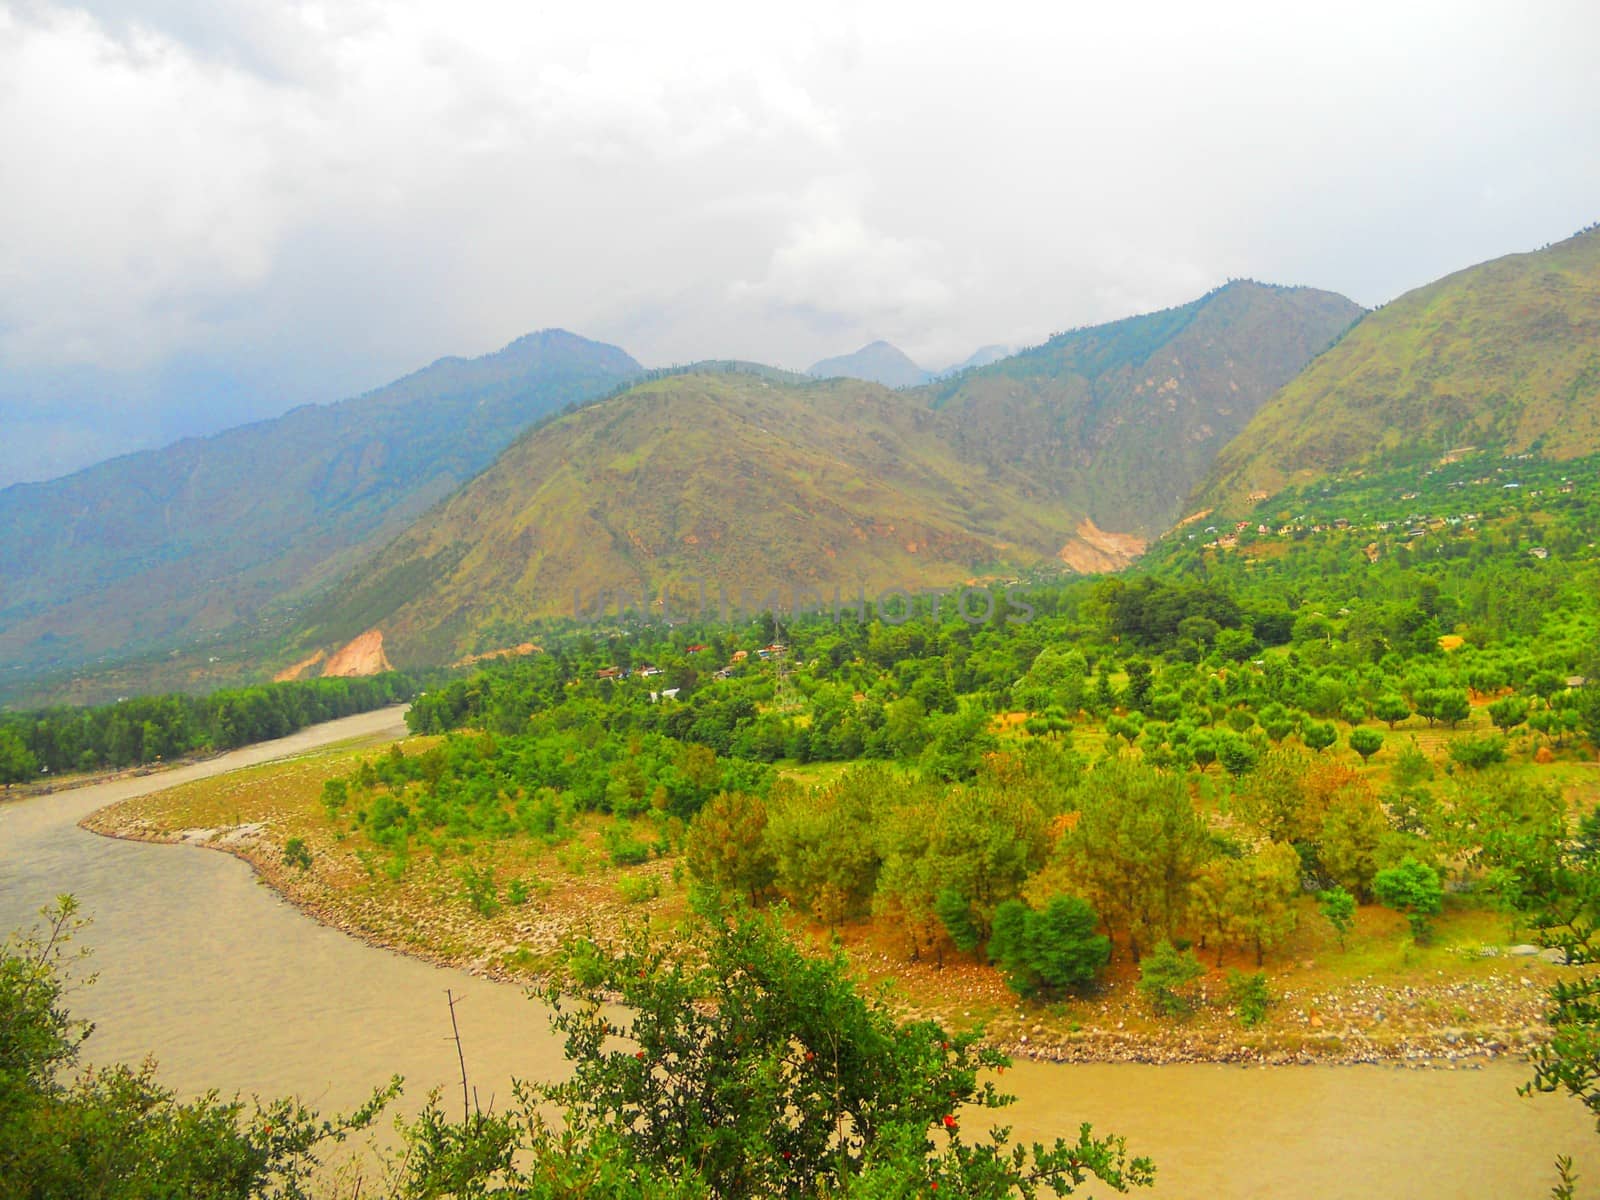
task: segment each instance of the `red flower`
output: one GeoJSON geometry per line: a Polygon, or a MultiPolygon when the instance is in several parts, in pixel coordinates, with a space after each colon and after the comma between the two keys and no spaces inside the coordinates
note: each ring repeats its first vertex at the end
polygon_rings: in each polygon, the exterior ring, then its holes
{"type": "Polygon", "coordinates": [[[639,1050],[636,1054],[635,1057],[641,1061],[645,1059],[646,1055],[643,1050],[639,1050]]]}
{"type": "Polygon", "coordinates": [[[945,1115],[943,1118],[943,1124],[948,1129],[955,1129],[957,1126],[957,1122],[953,1115],[945,1115]]]}

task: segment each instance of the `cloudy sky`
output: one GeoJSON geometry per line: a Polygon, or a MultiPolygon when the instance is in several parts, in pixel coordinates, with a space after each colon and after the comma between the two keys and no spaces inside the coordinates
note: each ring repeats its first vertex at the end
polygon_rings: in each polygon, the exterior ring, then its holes
{"type": "Polygon", "coordinates": [[[935,368],[990,342],[1032,343],[1057,330],[1183,302],[1232,276],[1322,286],[1374,305],[1464,264],[1561,239],[1600,216],[1600,96],[1593,85],[1600,7],[1592,3],[1117,4],[639,4],[393,0],[94,0],[0,3],[0,483],[48,477],[107,456],[370,389],[443,354],[481,354],[533,329],[556,325],[619,344],[649,365],[734,356],[799,368],[883,336],[935,368]]]}

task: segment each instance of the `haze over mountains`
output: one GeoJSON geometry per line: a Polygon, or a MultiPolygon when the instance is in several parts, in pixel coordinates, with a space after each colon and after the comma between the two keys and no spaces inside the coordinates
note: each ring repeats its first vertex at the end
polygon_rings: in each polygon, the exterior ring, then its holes
{"type": "Polygon", "coordinates": [[[371,662],[440,663],[526,641],[531,624],[624,592],[631,600],[705,587],[732,595],[943,586],[1036,572],[1116,570],[1196,506],[1244,507],[1249,496],[1375,460],[1433,454],[1465,445],[1566,457],[1600,452],[1600,230],[1458,272],[1370,314],[1333,292],[1235,281],[1183,306],[1056,335],[1041,345],[937,379],[891,387],[845,376],[844,369],[917,366],[885,343],[813,367],[824,379],[733,361],[648,373],[621,350],[551,330],[478,360],[448,359],[360,399],[113,461],[63,480],[0,491],[0,525],[7,533],[0,594],[0,662],[22,676],[231,632],[269,669],[335,651],[361,634],[371,662]]]}
{"type": "Polygon", "coordinates": [[[911,387],[956,374],[968,369],[990,364],[1008,356],[1013,352],[1009,346],[994,344],[981,347],[966,359],[937,372],[925,369],[896,347],[880,339],[851,354],[822,360],[812,365],[806,373],[815,378],[846,378],[878,383],[891,388],[911,387]]]}
{"type": "Polygon", "coordinates": [[[617,348],[552,329],[523,337],[496,353],[470,360],[449,357],[365,396],[328,406],[307,406],[272,420],[123,457],[47,483],[14,485],[0,493],[0,665],[30,669],[72,667],[112,651],[123,654],[194,639],[232,626],[337,576],[483,467],[527,425],[569,403],[599,396],[642,372],[637,362],[617,348]]]}

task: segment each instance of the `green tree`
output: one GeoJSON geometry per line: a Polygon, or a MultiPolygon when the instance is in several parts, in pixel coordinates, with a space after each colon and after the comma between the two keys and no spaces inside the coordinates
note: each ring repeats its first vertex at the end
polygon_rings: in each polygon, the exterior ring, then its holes
{"type": "Polygon", "coordinates": [[[0,726],[0,782],[7,785],[30,780],[36,777],[39,767],[35,757],[19,735],[11,729],[0,726]]]}
{"type": "Polygon", "coordinates": [[[1228,989],[1229,1003],[1242,1026],[1253,1029],[1264,1021],[1273,999],[1265,975],[1261,972],[1247,973],[1232,970],[1228,976],[1228,989]]]}
{"type": "Polygon", "coordinates": [[[1191,884],[1199,867],[1211,852],[1211,843],[1181,779],[1141,764],[1119,760],[1100,764],[1085,779],[1076,796],[1079,818],[1060,844],[1061,866],[1076,886],[1066,889],[1085,896],[1102,915],[1111,936],[1124,935],[1136,961],[1142,945],[1173,936],[1181,923],[1191,884]]]}
{"type": "Polygon", "coordinates": [[[1396,866],[1377,872],[1372,882],[1373,890],[1380,902],[1407,915],[1415,939],[1426,940],[1430,930],[1430,919],[1442,910],[1443,890],[1437,870],[1408,855],[1396,866]]]}
{"type": "Polygon", "coordinates": [[[1412,715],[1412,709],[1403,696],[1395,693],[1384,693],[1377,698],[1373,705],[1373,713],[1376,718],[1385,722],[1392,732],[1397,724],[1406,720],[1412,715]]]}
{"type": "Polygon", "coordinates": [[[350,1118],[323,1120],[293,1100],[247,1103],[209,1093],[185,1102],[156,1082],[152,1062],[71,1074],[91,1027],[72,1018],[64,1000],[74,959],[68,947],[83,924],[74,897],[64,895],[42,912],[43,929],[10,937],[0,952],[0,1194],[9,1197],[83,1197],[95,1200],[165,1200],[168,1196],[206,1200],[303,1199],[308,1196],[317,1147],[365,1126],[398,1090],[398,1079],[350,1118]]]}
{"type": "MultiPolygon", "coordinates": [[[[932,1022],[897,1024],[881,1001],[866,1000],[854,989],[844,959],[801,954],[775,920],[737,911],[713,916],[685,947],[667,948],[636,932],[613,951],[582,941],[570,950],[572,984],[554,984],[544,993],[573,1069],[567,1081],[526,1091],[520,1115],[499,1118],[477,1141],[510,1180],[527,1182],[554,1161],[611,1164],[615,1184],[602,1194],[641,1200],[662,1180],[679,1180],[669,1195],[726,1198],[780,1195],[808,1198],[929,1194],[993,1198],[1069,1193],[1091,1178],[1120,1191],[1152,1181],[1149,1160],[1127,1158],[1120,1138],[1094,1138],[1085,1126],[1076,1141],[1013,1149],[1005,1129],[969,1143],[961,1132],[963,1109],[1000,1107],[1008,1101],[978,1074],[1007,1063],[970,1033],[951,1035],[932,1022]],[[564,1131],[553,1133],[536,1111],[541,1102],[561,1109],[564,1131]]],[[[435,1131],[415,1141],[410,1160],[414,1197],[441,1195],[448,1168],[468,1157],[436,1110],[423,1123],[435,1131]]],[[[569,1195],[511,1189],[505,1195],[569,1195]]]]}
{"type": "Polygon", "coordinates": [[[1318,910],[1334,930],[1341,950],[1345,949],[1347,935],[1353,927],[1356,911],[1356,899],[1343,887],[1336,886],[1322,890],[1317,896],[1318,910]]]}
{"type": "Polygon", "coordinates": [[[1294,903],[1301,890],[1301,860],[1293,847],[1285,843],[1273,843],[1255,854],[1227,862],[1225,900],[1229,929],[1237,941],[1253,946],[1257,966],[1262,965],[1266,950],[1276,946],[1295,929],[1297,914],[1294,903]]]}
{"type": "Polygon", "coordinates": [[[1328,878],[1358,897],[1370,897],[1373,878],[1377,871],[1379,848],[1389,827],[1381,806],[1369,793],[1356,789],[1345,789],[1332,799],[1323,822],[1318,850],[1321,864],[1328,878]]]}
{"type": "Polygon", "coordinates": [[[1337,727],[1331,722],[1308,720],[1302,722],[1301,733],[1301,740],[1306,747],[1317,752],[1321,752],[1334,744],[1337,739],[1337,727]]]}
{"type": "Polygon", "coordinates": [[[988,952],[989,960],[1000,968],[1013,990],[1028,998],[1042,991],[1051,993],[1082,988],[1094,982],[1109,961],[1110,941],[1098,932],[1099,916],[1088,902],[1072,895],[1053,898],[1041,912],[1035,912],[1019,899],[1006,902],[996,912],[988,952]]]}
{"type": "Polygon", "coordinates": [[[1488,707],[1489,715],[1494,726],[1505,733],[1525,723],[1529,715],[1529,705],[1526,699],[1515,695],[1504,697],[1491,703],[1488,707]]]}
{"type": "Polygon", "coordinates": [[[1382,748],[1384,741],[1384,736],[1381,731],[1365,726],[1350,729],[1347,740],[1351,749],[1359,755],[1364,763],[1382,748]]]}
{"type": "Polygon", "coordinates": [[[685,842],[685,862],[694,880],[725,895],[742,895],[753,905],[762,902],[777,876],[774,858],[766,839],[768,820],[766,806],[760,797],[740,792],[720,792],[704,805],[691,822],[685,842]]]}
{"type": "Polygon", "coordinates": [[[1138,989],[1159,1015],[1170,1017],[1181,1017],[1192,1011],[1194,1004],[1192,986],[1194,981],[1204,974],[1204,969],[1191,952],[1178,950],[1168,941],[1163,940],[1142,962],[1138,989]]]}

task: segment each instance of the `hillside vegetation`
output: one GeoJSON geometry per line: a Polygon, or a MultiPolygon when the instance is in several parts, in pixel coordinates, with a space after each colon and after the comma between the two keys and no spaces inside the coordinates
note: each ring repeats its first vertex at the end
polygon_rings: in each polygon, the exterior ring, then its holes
{"type": "Polygon", "coordinates": [[[957,457],[942,417],[878,385],[842,380],[787,385],[738,371],[669,375],[551,422],[518,441],[492,467],[420,521],[339,589],[317,610],[309,644],[338,641],[372,625],[382,628],[389,657],[397,663],[451,661],[465,653],[518,642],[531,621],[594,608],[604,595],[650,606],[671,588],[680,606],[699,609],[699,581],[706,580],[711,607],[721,586],[730,606],[751,608],[775,590],[786,606],[796,589],[815,588],[829,601],[834,591],[960,583],[979,574],[1049,559],[1066,535],[1059,514],[1040,499],[1028,500],[1028,481],[1003,464],[984,471],[957,457]]]}
{"type": "Polygon", "coordinates": [[[1179,309],[1058,336],[1045,345],[932,386],[898,392],[844,378],[813,382],[733,365],[663,375],[534,430],[489,469],[331,592],[288,651],[298,657],[378,627],[395,664],[439,663],[525,641],[530,622],[594,607],[602,593],[655,604],[664,588],[691,593],[698,612],[700,584],[746,610],[776,588],[786,608],[797,591],[815,588],[822,601],[892,587],[913,589],[1030,572],[1105,571],[1123,566],[1178,515],[1178,505],[1224,438],[1360,310],[1330,293],[1237,283],[1179,309]]]}
{"type": "Polygon", "coordinates": [[[1366,317],[1271,400],[1217,459],[1194,506],[1240,509],[1254,492],[1275,493],[1290,483],[1304,483],[1343,468],[1436,456],[1464,447],[1512,452],[1535,451],[1560,460],[1600,451],[1600,229],[1592,229],[1541,251],[1511,255],[1460,271],[1414,291],[1366,317]]]}
{"type": "Polygon", "coordinates": [[[1358,306],[1340,295],[1308,288],[1283,288],[1239,280],[1183,306],[1055,336],[1043,345],[930,386],[926,393],[931,403],[958,423],[963,451],[1009,463],[1028,475],[1035,490],[1086,514],[1101,528],[1153,539],[1178,519],[1193,482],[1204,476],[1216,454],[1251,418],[1262,404],[1362,314],[1358,306]]]}
{"type": "Polygon", "coordinates": [[[268,606],[335,577],[482,468],[528,423],[572,403],[603,394],[641,371],[636,362],[616,348],[555,330],[523,337],[495,354],[472,360],[449,358],[367,395],[333,405],[301,407],[280,418],[106,462],[63,479],[0,490],[0,652],[9,679],[194,640],[259,616],[268,606]]]}

